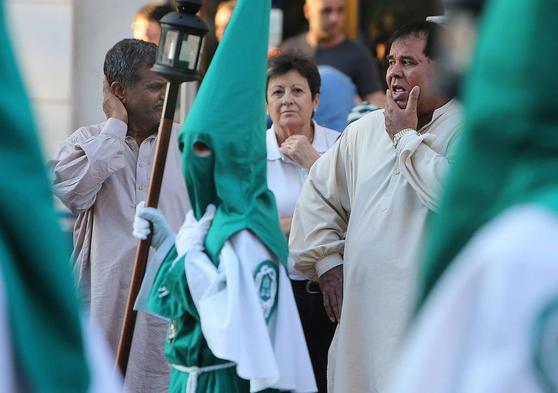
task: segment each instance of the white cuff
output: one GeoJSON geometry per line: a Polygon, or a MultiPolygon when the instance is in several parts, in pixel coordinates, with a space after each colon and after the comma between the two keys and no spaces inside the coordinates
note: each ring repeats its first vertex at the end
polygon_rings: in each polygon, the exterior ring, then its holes
{"type": "Polygon", "coordinates": [[[419,141],[422,139],[423,135],[418,133],[419,132],[405,132],[400,138],[398,141],[397,145],[395,147],[398,153],[405,149],[406,146],[414,141],[419,141]]]}
{"type": "Polygon", "coordinates": [[[121,120],[114,118],[109,118],[102,129],[101,133],[113,136],[121,140],[124,140],[126,136],[128,127],[126,123],[121,120]]]}
{"type": "Polygon", "coordinates": [[[318,278],[328,271],[335,267],[343,264],[343,261],[341,255],[336,253],[337,254],[332,254],[327,256],[316,263],[315,267],[318,278]]]}

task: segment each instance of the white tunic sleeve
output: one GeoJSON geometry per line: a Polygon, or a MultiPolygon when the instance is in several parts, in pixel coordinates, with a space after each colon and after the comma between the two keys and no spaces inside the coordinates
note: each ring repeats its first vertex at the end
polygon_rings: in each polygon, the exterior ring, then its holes
{"type": "Polygon", "coordinates": [[[117,119],[111,118],[104,125],[99,135],[91,135],[87,129],[80,129],[65,141],[57,155],[50,163],[53,173],[53,189],[58,198],[75,214],[86,210],[94,204],[98,193],[106,179],[112,174],[125,166],[123,151],[124,140],[127,130],[127,124],[117,119]]]}
{"type": "Polygon", "coordinates": [[[295,261],[294,268],[313,280],[318,280],[318,277],[332,268],[341,264],[344,251],[345,239],[350,212],[349,190],[352,189],[351,158],[348,139],[351,132],[348,128],[336,144],[315,162],[303,187],[294,212],[289,242],[290,251],[295,261]]]}
{"type": "Polygon", "coordinates": [[[449,159],[431,148],[433,142],[437,136],[431,134],[417,135],[413,133],[405,133],[397,145],[398,165],[401,172],[405,177],[416,192],[419,199],[430,210],[437,211],[442,182],[449,169],[449,159]]]}

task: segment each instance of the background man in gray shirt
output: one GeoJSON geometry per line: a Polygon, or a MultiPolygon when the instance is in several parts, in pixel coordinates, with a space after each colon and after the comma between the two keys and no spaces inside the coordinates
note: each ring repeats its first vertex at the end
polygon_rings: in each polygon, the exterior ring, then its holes
{"type": "Polygon", "coordinates": [[[385,95],[379,74],[377,65],[366,47],[347,38],[342,31],[345,17],[346,0],[306,0],[304,7],[304,13],[309,25],[308,31],[287,40],[282,44],[282,48],[296,49],[301,51],[315,60],[318,65],[329,65],[341,71],[351,78],[357,89],[358,96],[363,99],[383,108],[385,101],[385,95]]]}

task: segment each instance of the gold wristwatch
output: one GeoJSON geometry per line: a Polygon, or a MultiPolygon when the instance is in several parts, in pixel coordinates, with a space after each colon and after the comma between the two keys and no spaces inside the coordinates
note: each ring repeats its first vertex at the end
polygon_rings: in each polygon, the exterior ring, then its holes
{"type": "Polygon", "coordinates": [[[405,128],[398,132],[393,136],[392,140],[394,147],[396,147],[399,141],[403,136],[405,134],[409,132],[413,132],[418,135],[418,133],[415,129],[409,128],[405,128]]]}

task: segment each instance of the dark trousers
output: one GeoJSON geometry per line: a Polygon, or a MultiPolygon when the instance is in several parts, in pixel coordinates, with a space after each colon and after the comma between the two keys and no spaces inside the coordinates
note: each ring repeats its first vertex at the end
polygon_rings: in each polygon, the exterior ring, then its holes
{"type": "Polygon", "coordinates": [[[327,393],[327,366],[328,352],[337,324],[329,320],[325,311],[322,294],[317,283],[313,282],[295,280],[291,280],[292,285],[295,298],[303,329],[313,368],[319,393],[327,393]]]}

